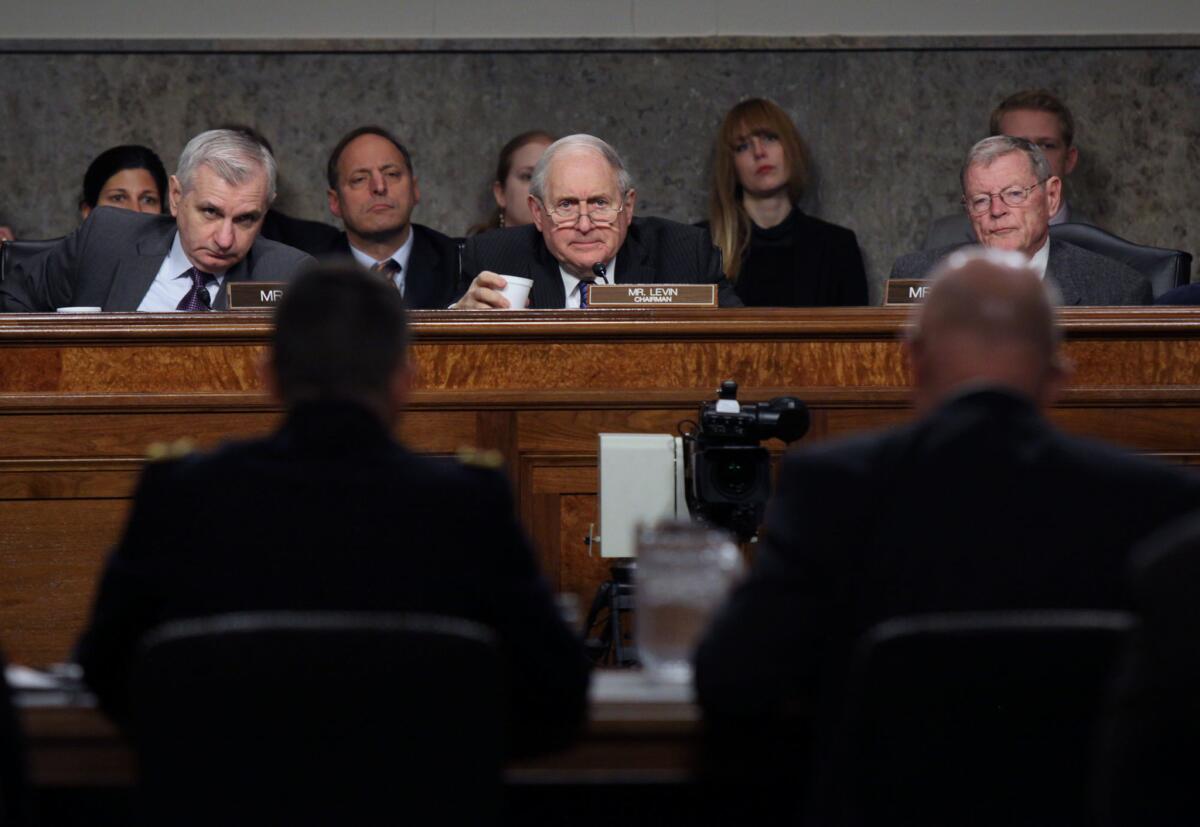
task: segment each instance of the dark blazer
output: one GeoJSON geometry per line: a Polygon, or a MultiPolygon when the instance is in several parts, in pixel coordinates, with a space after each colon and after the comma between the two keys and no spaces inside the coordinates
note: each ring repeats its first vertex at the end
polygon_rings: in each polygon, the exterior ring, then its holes
{"type": "MultiPolygon", "coordinates": [[[[424,225],[412,224],[413,244],[405,277],[405,303],[411,309],[445,309],[461,294],[457,289],[459,278],[459,262],[458,241],[424,225]]],[[[330,251],[330,255],[342,257],[352,256],[347,236],[343,231],[330,251]]]]}
{"type": "MultiPolygon", "coordinates": [[[[1109,306],[1122,305],[1150,305],[1153,300],[1151,284],[1144,276],[1122,263],[1052,237],[1050,247],[1045,280],[1057,288],[1062,306],[1095,305],[1109,306]]],[[[917,279],[928,278],[931,272],[943,259],[956,250],[972,246],[967,243],[933,250],[925,250],[909,253],[895,260],[889,279],[917,279]]]]}
{"type": "MultiPolygon", "coordinates": [[[[633,219],[615,262],[616,282],[625,284],[682,283],[717,284],[720,306],[742,306],[722,272],[720,252],[714,247],[708,230],[659,218],[645,217],[633,219]]],[[[534,224],[521,227],[495,230],[467,238],[463,252],[463,277],[457,292],[460,297],[483,270],[531,279],[530,308],[564,308],[566,300],[559,264],[550,253],[534,224]]]]}
{"type": "Polygon", "coordinates": [[[271,209],[266,214],[259,236],[303,251],[315,257],[320,257],[327,254],[334,248],[342,234],[336,227],[320,222],[297,218],[283,213],[275,209],[271,209]]]}
{"type": "MultiPolygon", "coordinates": [[[[51,312],[62,306],[99,306],[105,311],[135,311],[143,300],[170,250],[177,227],[173,216],[143,214],[117,208],[105,207],[94,209],[88,219],[52,249],[22,265],[0,287],[0,308],[12,312],[51,312]]],[[[226,272],[225,281],[288,281],[314,260],[301,251],[258,237],[244,259],[226,272]]],[[[225,291],[220,290],[214,308],[225,307],[225,291]]]]}
{"type": "Polygon", "coordinates": [[[506,664],[516,732],[535,743],[559,740],[581,723],[589,670],[580,640],[564,625],[516,519],[507,479],[498,471],[413,455],[394,442],[376,417],[349,403],[306,403],[290,413],[280,431],[267,438],[229,445],[211,455],[150,463],[142,476],[123,537],[106,565],[90,621],[75,653],[104,708],[121,721],[127,708],[127,682],[140,638],[165,621],[240,611],[297,610],[412,611],[461,616],[495,628],[506,664]]]}
{"type": "Polygon", "coordinates": [[[790,455],[783,465],[751,573],[720,612],[696,654],[696,683],[705,714],[716,718],[773,718],[788,708],[811,708],[817,699],[839,699],[852,644],[862,632],[884,619],[914,613],[1039,608],[1125,608],[1130,604],[1124,577],[1129,548],[1162,523],[1200,504],[1200,476],[1058,432],[1027,399],[1000,389],[980,389],[955,397],[928,416],[898,429],[813,446],[790,455]]]}
{"type": "MultiPolygon", "coordinates": [[[[953,245],[978,243],[978,239],[969,218],[962,209],[955,213],[936,219],[930,224],[922,249],[933,250],[953,245]]],[[[1092,220],[1081,212],[1071,208],[1070,204],[1064,204],[1062,209],[1063,215],[1062,223],[1095,224],[1092,220]]]]}
{"type": "MultiPolygon", "coordinates": [[[[804,214],[797,206],[780,227],[764,230],[752,228],[752,233],[734,289],[745,306],[855,306],[868,304],[868,286],[861,252],[853,230],[804,214]],[[778,272],[761,266],[756,255],[758,233],[772,233],[778,238],[777,229],[790,242],[792,254],[789,268],[778,272]]],[[[708,221],[696,225],[709,229],[708,221]]]]}

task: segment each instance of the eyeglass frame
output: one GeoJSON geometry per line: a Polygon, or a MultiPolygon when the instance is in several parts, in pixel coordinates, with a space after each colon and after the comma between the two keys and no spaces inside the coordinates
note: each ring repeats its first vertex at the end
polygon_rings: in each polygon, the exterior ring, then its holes
{"type": "Polygon", "coordinates": [[[531,198],[537,202],[544,213],[549,216],[556,229],[560,228],[576,226],[586,215],[595,227],[610,227],[616,224],[620,214],[627,208],[630,194],[632,189],[623,194],[620,198],[620,206],[616,208],[615,213],[611,219],[599,221],[591,216],[591,210],[585,212],[582,208],[585,202],[581,201],[575,202],[580,212],[573,218],[568,218],[560,221],[556,210],[548,207],[543,199],[531,194],[531,198]]]}
{"type": "Polygon", "coordinates": [[[1022,188],[1014,186],[1005,188],[998,192],[980,193],[972,200],[977,200],[986,195],[988,199],[987,205],[978,211],[972,211],[970,202],[964,194],[960,200],[969,215],[974,216],[982,216],[989,210],[995,198],[999,198],[1008,207],[1014,209],[1022,209],[1026,207],[1029,195],[1033,189],[1046,184],[1053,176],[1049,176],[1027,187],[1022,188]],[[1013,204],[1004,198],[1004,191],[1021,189],[1024,194],[1021,202],[1013,204]]]}

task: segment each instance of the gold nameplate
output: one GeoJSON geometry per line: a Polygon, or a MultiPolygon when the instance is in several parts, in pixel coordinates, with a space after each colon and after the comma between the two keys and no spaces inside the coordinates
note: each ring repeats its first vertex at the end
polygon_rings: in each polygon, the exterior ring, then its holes
{"type": "Polygon", "coordinates": [[[906,279],[891,279],[886,282],[884,305],[908,305],[921,303],[927,298],[931,285],[930,280],[906,279]]]}
{"type": "Polygon", "coordinates": [[[281,282],[263,282],[243,281],[226,283],[227,295],[227,306],[229,310],[253,310],[274,309],[284,294],[285,284],[281,282]]]}
{"type": "Polygon", "coordinates": [[[588,307],[717,307],[717,285],[687,284],[593,284],[588,291],[588,307]]]}

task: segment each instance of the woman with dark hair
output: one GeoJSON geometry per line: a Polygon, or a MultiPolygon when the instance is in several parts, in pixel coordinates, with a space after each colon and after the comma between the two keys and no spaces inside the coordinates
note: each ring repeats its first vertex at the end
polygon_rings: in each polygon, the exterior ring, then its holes
{"type": "Polygon", "coordinates": [[[810,163],[808,150],[790,117],[778,105],[766,99],[754,98],[741,102],[725,115],[715,143],[708,223],[716,245],[722,252],[726,275],[746,306],[815,306],[864,305],[868,300],[866,277],[855,234],[851,230],[808,216],[796,205],[808,182],[810,163]]]}
{"type": "Polygon", "coordinates": [[[166,213],[167,175],[162,162],[155,152],[146,147],[138,145],[123,145],[108,149],[94,159],[84,175],[83,194],[79,207],[82,218],[86,219],[95,207],[109,206],[147,213],[166,213]]]}
{"type": "Polygon", "coordinates": [[[520,226],[532,223],[533,219],[528,204],[529,185],[533,170],[544,151],[556,138],[543,130],[532,130],[520,134],[508,141],[501,150],[492,187],[492,194],[497,206],[483,222],[472,227],[467,234],[471,235],[491,229],[520,226]]]}

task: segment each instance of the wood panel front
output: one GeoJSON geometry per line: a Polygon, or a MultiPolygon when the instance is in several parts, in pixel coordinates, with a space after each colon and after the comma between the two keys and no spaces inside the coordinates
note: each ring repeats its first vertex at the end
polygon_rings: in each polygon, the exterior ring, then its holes
{"type": "MultiPolygon", "coordinates": [[[[630,311],[414,312],[415,392],[397,435],[416,451],[450,456],[462,447],[497,449],[505,458],[518,495],[519,510],[553,586],[578,594],[585,608],[599,582],[607,576],[607,564],[582,541],[596,517],[597,435],[602,432],[674,432],[727,377],[739,380],[743,401],[794,393],[813,411],[808,442],[890,425],[908,419],[907,372],[899,340],[908,314],[904,309],[858,308],[841,310],[630,311]]],[[[148,444],[188,438],[202,449],[228,439],[265,434],[278,424],[281,412],[262,392],[258,368],[272,332],[268,314],[109,314],[67,319],[53,314],[0,316],[0,644],[14,661],[39,664],[66,659],[86,614],[100,565],[119,532],[148,444]]],[[[1186,463],[1200,463],[1200,312],[1185,308],[1064,310],[1065,353],[1075,366],[1075,379],[1052,415],[1062,427],[1186,463]]]]}

